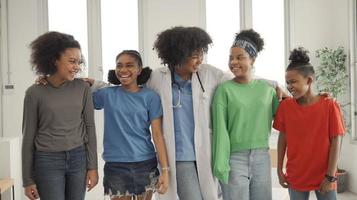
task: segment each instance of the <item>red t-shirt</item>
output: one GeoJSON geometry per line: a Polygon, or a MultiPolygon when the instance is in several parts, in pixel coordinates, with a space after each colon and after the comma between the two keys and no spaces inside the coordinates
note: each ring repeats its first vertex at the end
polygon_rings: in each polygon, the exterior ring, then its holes
{"type": "Polygon", "coordinates": [[[328,167],[330,140],[332,137],[345,134],[344,125],[339,105],[335,101],[322,97],[318,101],[312,105],[302,106],[297,103],[295,99],[291,98],[286,99],[280,103],[279,107],[276,114],[273,126],[276,129],[285,134],[287,143],[287,160],[286,169],[287,181],[292,189],[300,191],[304,191],[317,190],[324,179],[328,167]]]}

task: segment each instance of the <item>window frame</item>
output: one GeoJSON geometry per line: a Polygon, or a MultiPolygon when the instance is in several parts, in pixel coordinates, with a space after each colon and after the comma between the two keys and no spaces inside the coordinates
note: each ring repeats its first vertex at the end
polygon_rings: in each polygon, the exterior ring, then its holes
{"type": "MultiPolygon", "coordinates": [[[[7,66],[8,68],[6,69],[10,70],[9,68],[8,55],[8,7],[7,0],[0,0],[0,51],[0,66],[7,66]]],[[[0,137],[4,137],[3,124],[3,98],[0,98],[0,128],[1,134],[0,132],[0,137]]],[[[3,80],[3,76],[0,76],[1,86],[2,87],[6,80],[3,80]]],[[[0,75],[4,72],[3,69],[5,68],[0,68],[0,75]]],[[[11,81],[10,80],[9,74],[7,74],[7,82],[11,81]]],[[[0,95],[4,95],[2,90],[0,95]]]]}
{"type": "Polygon", "coordinates": [[[350,131],[351,143],[356,144],[357,144],[357,135],[356,131],[357,127],[357,94],[355,91],[357,87],[357,49],[356,51],[357,45],[357,24],[356,26],[357,20],[357,4],[356,0],[349,0],[349,9],[350,7],[349,14],[349,30],[350,28],[349,35],[349,51],[350,49],[349,60],[348,65],[350,69],[350,103],[351,101],[350,112],[351,127],[350,131]]]}

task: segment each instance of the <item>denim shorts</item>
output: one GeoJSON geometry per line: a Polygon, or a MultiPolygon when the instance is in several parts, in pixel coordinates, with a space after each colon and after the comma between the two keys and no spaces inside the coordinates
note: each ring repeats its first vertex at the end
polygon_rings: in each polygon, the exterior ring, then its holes
{"type": "Polygon", "coordinates": [[[157,167],[157,159],[155,158],[149,160],[137,162],[106,162],[104,168],[104,178],[103,182],[105,195],[113,196],[118,197],[132,195],[142,195],[148,190],[154,190],[159,176],[159,171],[157,167]]]}

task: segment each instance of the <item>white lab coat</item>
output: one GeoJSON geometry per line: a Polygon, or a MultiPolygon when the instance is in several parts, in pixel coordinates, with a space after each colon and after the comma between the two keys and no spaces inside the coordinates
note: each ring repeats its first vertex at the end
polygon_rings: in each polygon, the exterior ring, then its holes
{"type": "MultiPolygon", "coordinates": [[[[219,194],[218,180],[212,175],[211,158],[211,145],[212,135],[210,111],[211,102],[217,85],[227,78],[222,71],[210,65],[202,64],[199,68],[198,72],[204,88],[205,92],[203,92],[196,74],[192,74],[192,92],[194,115],[194,125],[195,123],[194,139],[198,176],[201,190],[204,200],[217,200],[219,194]]],[[[160,195],[160,199],[169,200],[175,200],[177,192],[176,173],[174,121],[173,118],[171,73],[168,67],[162,67],[153,71],[149,80],[146,85],[157,92],[161,98],[163,110],[163,132],[166,144],[170,169],[170,175],[169,188],[167,193],[163,195],[160,195]]]]}

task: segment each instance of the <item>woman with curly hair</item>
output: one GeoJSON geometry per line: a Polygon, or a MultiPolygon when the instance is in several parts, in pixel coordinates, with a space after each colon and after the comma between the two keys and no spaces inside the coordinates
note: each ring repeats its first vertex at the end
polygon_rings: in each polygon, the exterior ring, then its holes
{"type": "Polygon", "coordinates": [[[180,200],[215,200],[219,199],[218,190],[218,183],[212,174],[211,167],[211,140],[210,117],[210,110],[211,98],[216,87],[221,81],[224,75],[222,71],[210,65],[202,64],[203,57],[212,41],[209,35],[202,29],[195,27],[174,27],[159,33],[154,45],[159,57],[165,66],[154,70],[146,86],[157,91],[160,95],[163,107],[163,129],[168,152],[170,171],[170,186],[167,194],[161,198],[169,200],[176,199],[177,195],[180,200]]]}
{"type": "Polygon", "coordinates": [[[76,79],[75,76],[80,69],[82,58],[80,44],[70,35],[57,32],[48,32],[35,39],[31,44],[31,63],[36,73],[45,77],[48,84],[44,85],[36,84],[29,87],[26,92],[24,102],[23,126],[22,162],[23,184],[25,191],[25,195],[32,200],[39,198],[43,200],[84,200],[86,185],[90,191],[97,183],[98,178],[97,167],[97,153],[93,103],[89,85],[81,79],[76,79]]]}
{"type": "Polygon", "coordinates": [[[212,104],[213,132],[213,149],[212,153],[213,161],[213,174],[220,180],[223,193],[223,200],[229,200],[237,199],[244,200],[272,200],[271,175],[271,168],[269,150],[269,137],[271,130],[272,120],[279,104],[276,92],[266,81],[258,80],[253,78],[253,66],[258,54],[263,48],[264,42],[258,33],[251,29],[249,30],[244,30],[237,34],[230,50],[229,63],[229,67],[234,76],[234,78],[223,83],[217,87],[212,104]]]}

